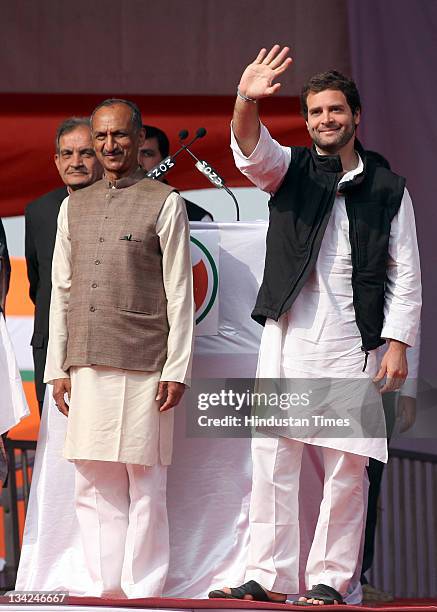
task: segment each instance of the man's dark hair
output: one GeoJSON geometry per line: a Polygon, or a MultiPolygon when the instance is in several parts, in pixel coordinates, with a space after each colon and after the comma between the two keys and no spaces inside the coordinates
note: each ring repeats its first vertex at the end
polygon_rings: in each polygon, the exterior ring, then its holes
{"type": "Polygon", "coordinates": [[[166,158],[169,154],[170,147],[169,146],[169,140],[165,132],[158,128],[154,126],[146,125],[142,125],[145,130],[145,139],[157,138],[158,146],[162,159],[166,158]]]}
{"type": "Polygon", "coordinates": [[[357,110],[361,110],[361,103],[359,93],[355,83],[352,79],[335,70],[331,70],[326,72],[320,73],[313,76],[305,83],[301,91],[300,101],[301,103],[301,112],[306,120],[308,116],[307,98],[309,93],[318,93],[328,89],[342,91],[353,114],[355,114],[357,110]]]}
{"type": "Polygon", "coordinates": [[[109,107],[120,104],[123,104],[129,107],[131,111],[131,117],[132,125],[136,133],[142,129],[142,120],[141,113],[137,105],[129,100],[113,98],[105,100],[96,106],[91,115],[91,126],[95,114],[100,108],[105,107],[109,107]]]}
{"type": "Polygon", "coordinates": [[[73,131],[77,128],[83,126],[90,128],[90,121],[89,117],[71,117],[66,119],[58,126],[55,139],[55,143],[56,153],[59,154],[60,152],[60,138],[64,135],[69,133],[73,131]]]}

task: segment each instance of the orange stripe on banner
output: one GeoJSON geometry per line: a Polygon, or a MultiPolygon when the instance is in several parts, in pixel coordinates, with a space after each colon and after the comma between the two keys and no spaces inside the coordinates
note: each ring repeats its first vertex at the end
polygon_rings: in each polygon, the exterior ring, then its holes
{"type": "Polygon", "coordinates": [[[11,266],[12,270],[11,275],[11,282],[6,303],[6,314],[10,316],[28,316],[33,317],[34,313],[34,307],[29,297],[29,285],[27,277],[26,263],[24,258],[11,258],[11,266]]]}

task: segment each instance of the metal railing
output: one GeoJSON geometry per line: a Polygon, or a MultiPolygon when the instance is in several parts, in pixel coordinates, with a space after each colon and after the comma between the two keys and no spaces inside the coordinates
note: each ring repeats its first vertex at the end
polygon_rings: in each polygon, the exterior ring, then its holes
{"type": "Polygon", "coordinates": [[[437,595],[437,455],[428,454],[392,449],[381,487],[378,518],[375,539],[375,553],[373,565],[369,573],[369,582],[378,589],[391,592],[397,597],[429,597],[437,595]]]}

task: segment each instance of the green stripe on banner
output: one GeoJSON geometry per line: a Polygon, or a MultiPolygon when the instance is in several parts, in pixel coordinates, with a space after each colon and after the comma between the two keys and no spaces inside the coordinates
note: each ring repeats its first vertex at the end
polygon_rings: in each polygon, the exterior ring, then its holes
{"type": "Polygon", "coordinates": [[[20,372],[21,378],[23,382],[33,382],[34,380],[34,371],[32,370],[20,370],[20,372]]]}

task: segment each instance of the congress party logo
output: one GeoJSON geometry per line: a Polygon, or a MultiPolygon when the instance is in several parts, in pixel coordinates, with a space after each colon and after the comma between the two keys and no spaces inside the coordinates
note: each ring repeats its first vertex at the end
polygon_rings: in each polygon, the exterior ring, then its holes
{"type": "Polygon", "coordinates": [[[193,269],[194,297],[196,312],[196,325],[204,320],[212,308],[216,299],[218,290],[218,273],[216,264],[212,255],[205,245],[197,239],[191,236],[191,253],[193,269]]]}

